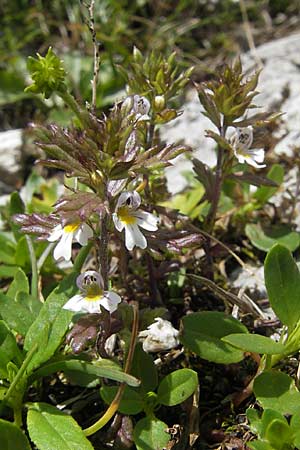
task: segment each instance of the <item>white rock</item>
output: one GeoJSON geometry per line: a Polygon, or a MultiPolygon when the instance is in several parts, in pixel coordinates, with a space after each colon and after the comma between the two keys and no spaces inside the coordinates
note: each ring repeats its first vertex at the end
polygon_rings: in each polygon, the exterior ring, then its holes
{"type": "Polygon", "coordinates": [[[23,130],[19,129],[11,130],[0,133],[0,169],[1,181],[10,185],[14,185],[17,180],[16,179],[20,172],[21,168],[20,162],[21,160],[21,150],[23,143],[22,134],[23,136],[23,130]]]}

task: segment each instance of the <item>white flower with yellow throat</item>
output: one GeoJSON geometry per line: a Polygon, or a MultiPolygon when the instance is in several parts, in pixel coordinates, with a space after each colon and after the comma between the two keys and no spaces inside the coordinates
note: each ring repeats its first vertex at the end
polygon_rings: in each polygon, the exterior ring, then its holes
{"type": "Polygon", "coordinates": [[[140,227],[148,231],[157,231],[159,218],[153,214],[144,211],[138,208],[141,204],[141,198],[138,192],[134,191],[125,191],[120,196],[117,203],[115,212],[113,215],[113,219],[116,229],[121,233],[125,228],[125,245],[127,249],[131,251],[136,246],[142,249],[147,248],[147,242],[146,238],[141,231],[140,227]]]}
{"type": "Polygon", "coordinates": [[[249,127],[237,128],[236,127],[235,131],[230,140],[236,157],[240,164],[246,163],[256,168],[262,168],[266,166],[265,164],[261,164],[264,160],[265,154],[264,149],[251,149],[253,141],[253,130],[252,126],[247,126],[249,127]]]}
{"type": "Polygon", "coordinates": [[[73,296],[62,308],[76,312],[89,313],[101,313],[100,305],[110,313],[112,313],[117,310],[118,305],[121,301],[120,297],[117,293],[110,291],[105,291],[103,287],[103,280],[101,275],[97,271],[90,270],[78,276],[76,283],[81,292],[82,293],[73,296]]]}
{"type": "Polygon", "coordinates": [[[65,259],[67,261],[71,260],[72,252],[72,244],[74,241],[78,243],[82,246],[87,245],[88,241],[93,235],[93,231],[90,226],[85,223],[81,222],[76,222],[65,225],[64,227],[60,224],[54,227],[51,233],[47,239],[50,242],[54,242],[58,241],[53,254],[55,260],[65,259]]]}

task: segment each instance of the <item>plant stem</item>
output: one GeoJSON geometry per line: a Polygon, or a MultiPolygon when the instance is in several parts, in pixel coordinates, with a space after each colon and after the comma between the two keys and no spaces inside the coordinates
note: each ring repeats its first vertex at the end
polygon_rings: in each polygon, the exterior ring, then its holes
{"type": "Polygon", "coordinates": [[[37,262],[37,267],[39,273],[48,256],[51,252],[54,247],[55,247],[56,243],[57,242],[51,242],[53,243],[49,243],[41,255],[37,262]]]}
{"type": "MultiPolygon", "coordinates": [[[[119,388],[111,404],[104,414],[100,419],[91,426],[83,431],[86,436],[89,436],[95,433],[105,426],[108,422],[114,415],[117,411],[125,388],[126,384],[122,383],[119,388]]],[[[135,348],[135,344],[138,331],[138,302],[132,302],[133,312],[133,322],[130,342],[128,354],[125,365],[124,372],[129,374],[133,358],[135,348]]]]}
{"type": "Polygon", "coordinates": [[[88,9],[89,13],[89,28],[92,36],[93,46],[93,50],[94,54],[93,56],[94,64],[93,68],[92,91],[92,112],[96,111],[97,88],[100,64],[99,45],[97,41],[95,28],[94,15],[94,7],[95,1],[91,0],[90,5],[88,9]]]}
{"type": "Polygon", "coordinates": [[[108,273],[109,269],[108,258],[108,216],[106,213],[105,215],[101,220],[101,234],[99,240],[99,251],[98,255],[99,263],[99,270],[101,273],[103,280],[104,291],[108,289],[108,273]]]}
{"type": "Polygon", "coordinates": [[[34,298],[38,298],[38,268],[37,261],[32,241],[30,237],[31,236],[26,235],[26,239],[30,257],[31,263],[31,269],[32,273],[31,282],[31,294],[34,298]]]}

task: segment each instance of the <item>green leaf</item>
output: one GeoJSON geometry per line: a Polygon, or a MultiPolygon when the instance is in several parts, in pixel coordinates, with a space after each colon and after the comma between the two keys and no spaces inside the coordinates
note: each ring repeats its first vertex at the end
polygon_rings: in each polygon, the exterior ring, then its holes
{"type": "Polygon", "coordinates": [[[245,232],[247,236],[253,245],[257,248],[264,251],[268,251],[277,243],[283,245],[291,251],[295,250],[299,247],[300,243],[300,236],[298,232],[292,231],[290,227],[282,224],[274,225],[267,227],[262,228],[261,224],[247,224],[245,228],[245,232]]]}
{"type": "Polygon", "coordinates": [[[165,431],[169,428],[165,423],[159,420],[154,417],[146,417],[137,422],[133,434],[134,440],[137,450],[161,450],[166,446],[170,439],[170,435],[165,431]]]}
{"type": "Polygon", "coordinates": [[[106,378],[117,381],[126,383],[131,386],[137,387],[140,383],[139,380],[131,375],[125,373],[119,368],[114,365],[113,366],[109,360],[104,360],[93,363],[91,363],[81,360],[76,359],[72,360],[68,360],[55,362],[46,364],[38,370],[34,372],[33,379],[51,374],[55,372],[62,371],[74,375],[76,372],[77,378],[89,376],[91,382],[92,381],[98,378],[106,378]]]}
{"type": "Polygon", "coordinates": [[[43,403],[35,403],[30,405],[27,417],[27,424],[30,438],[38,448],[40,450],[92,450],[93,447],[90,442],[85,436],[82,430],[75,420],[70,416],[63,413],[53,406],[43,403]]]}
{"type": "Polygon", "coordinates": [[[153,361],[152,356],[144,351],[141,343],[138,343],[135,348],[134,356],[132,364],[131,373],[141,381],[139,392],[145,394],[156,389],[158,382],[158,378],[157,369],[153,361]]]}
{"type": "MultiPolygon", "coordinates": [[[[126,386],[119,406],[118,411],[126,415],[134,415],[140,413],[143,409],[143,397],[135,390],[126,386]]],[[[117,392],[118,388],[115,386],[104,386],[100,388],[100,394],[102,398],[107,404],[111,404],[117,392]]]]}
{"type": "Polygon", "coordinates": [[[282,343],[278,343],[267,337],[256,334],[235,333],[231,335],[226,336],[221,340],[230,344],[235,347],[239,348],[244,351],[255,353],[266,354],[277,354],[284,353],[285,347],[282,343]]]}
{"type": "Polygon", "coordinates": [[[278,371],[265,371],[255,379],[253,388],[255,396],[264,409],[272,409],[282,414],[293,414],[299,411],[300,399],[300,392],[298,391],[292,378],[286,374],[278,371]]]}
{"type": "Polygon", "coordinates": [[[0,313],[3,318],[11,328],[19,333],[24,337],[31,326],[37,315],[42,305],[40,302],[24,292],[19,292],[17,295],[15,300],[5,295],[0,293],[0,313]]]}
{"type": "Polygon", "coordinates": [[[290,421],[290,427],[294,436],[294,445],[297,449],[298,448],[300,447],[300,407],[297,412],[295,412],[290,421]]]}
{"type": "Polygon", "coordinates": [[[268,426],[265,433],[265,438],[270,444],[276,448],[281,449],[288,445],[292,445],[292,437],[290,428],[287,422],[283,416],[280,420],[279,418],[273,420],[268,426]]]}
{"type": "Polygon", "coordinates": [[[183,330],[180,339],[184,346],[204,359],[218,363],[228,364],[241,361],[243,358],[243,352],[222,341],[221,338],[227,335],[235,333],[248,333],[247,328],[237,320],[220,312],[205,311],[203,312],[193,313],[188,315],[183,318],[183,330]]]}
{"type": "Polygon", "coordinates": [[[15,337],[6,324],[3,320],[0,320],[0,377],[8,379],[7,365],[10,361],[14,361],[18,364],[21,364],[23,358],[21,352],[18,347],[16,341],[15,337]]]}
{"type": "Polygon", "coordinates": [[[249,408],[246,410],[246,414],[248,421],[249,423],[250,421],[250,427],[252,432],[259,435],[261,434],[262,426],[262,424],[260,416],[257,410],[253,408],[249,408]]]}
{"type": "Polygon", "coordinates": [[[17,426],[12,423],[5,420],[0,419],[0,426],[1,446],[1,450],[31,450],[31,447],[24,433],[17,426]]]}
{"type": "Polygon", "coordinates": [[[11,240],[12,238],[11,234],[2,232],[4,233],[0,233],[0,262],[5,264],[9,264],[10,265],[15,263],[15,259],[16,243],[11,240]]]}
{"type": "Polygon", "coordinates": [[[38,350],[32,360],[28,370],[33,370],[49,359],[55,352],[60,345],[70,323],[73,313],[69,311],[62,309],[63,305],[77,292],[76,279],[77,273],[72,273],[63,280],[50,294],[43,305],[38,316],[33,323],[28,331],[25,338],[24,345],[25,350],[29,351],[37,342],[38,350]]]}
{"type": "Polygon", "coordinates": [[[158,388],[157,399],[158,403],[168,406],[173,406],[181,403],[191,396],[197,388],[198,384],[198,377],[196,372],[190,369],[183,368],[175,371],[167,375],[161,382],[158,388]]]}
{"type": "Polygon", "coordinates": [[[12,298],[13,299],[17,296],[17,292],[21,291],[27,293],[28,295],[29,291],[29,284],[27,276],[21,268],[19,268],[14,277],[14,279],[11,284],[7,292],[7,296],[12,298]]]}
{"type": "Polygon", "coordinates": [[[255,440],[257,441],[252,441],[247,443],[247,445],[250,449],[255,450],[275,450],[273,446],[271,446],[268,442],[262,441],[261,441],[255,440]]]}
{"type": "Polygon", "coordinates": [[[269,179],[277,183],[279,185],[276,187],[262,186],[257,189],[253,196],[261,205],[264,205],[275,193],[276,192],[283,181],[284,174],[284,170],[282,166],[278,164],[274,164],[268,172],[267,177],[269,179]]]}
{"type": "Polygon", "coordinates": [[[289,250],[280,245],[276,245],[271,249],[266,258],[264,265],[265,281],[270,303],[274,311],[283,324],[287,325],[291,329],[296,325],[300,317],[300,305],[299,301],[300,295],[300,274],[297,266],[289,250]]]}

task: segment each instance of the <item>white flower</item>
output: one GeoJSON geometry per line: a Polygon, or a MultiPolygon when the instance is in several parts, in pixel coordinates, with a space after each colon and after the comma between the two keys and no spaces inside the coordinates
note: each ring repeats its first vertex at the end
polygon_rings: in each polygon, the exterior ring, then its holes
{"type": "Polygon", "coordinates": [[[47,240],[50,242],[54,242],[59,241],[55,248],[53,254],[56,261],[62,258],[68,261],[71,259],[72,249],[72,244],[74,240],[83,246],[87,245],[88,239],[93,236],[93,232],[91,228],[85,223],[76,222],[69,224],[64,227],[60,224],[55,227],[54,228],[47,240]]]}
{"type": "Polygon", "coordinates": [[[121,233],[125,227],[125,244],[127,249],[131,251],[136,246],[144,250],[147,246],[147,240],[140,230],[139,227],[149,231],[157,231],[158,217],[150,213],[138,209],[141,203],[140,195],[135,191],[125,191],[120,196],[117,203],[115,212],[113,215],[113,219],[116,229],[121,233]]]}
{"type": "Polygon", "coordinates": [[[171,349],[175,347],[179,344],[179,338],[178,340],[179,331],[172,326],[171,322],[160,318],[155,318],[155,322],[149,326],[148,326],[147,330],[142,331],[139,333],[139,337],[142,341],[143,348],[145,352],[157,352],[171,349]]]}
{"type": "Polygon", "coordinates": [[[121,301],[120,296],[114,292],[110,291],[103,291],[103,280],[101,275],[97,272],[90,270],[78,276],[76,284],[81,291],[81,294],[74,295],[62,308],[76,312],[95,313],[101,313],[100,305],[101,306],[111,313],[117,310],[118,305],[121,301]]]}
{"type": "Polygon", "coordinates": [[[253,142],[253,130],[252,125],[248,127],[240,128],[236,128],[234,133],[230,140],[233,147],[234,153],[239,163],[247,163],[252,166],[256,168],[261,168],[265,167],[265,164],[261,164],[264,160],[265,153],[263,149],[250,149],[253,142]]]}
{"type": "Polygon", "coordinates": [[[128,107],[130,115],[131,114],[135,114],[135,117],[137,121],[145,121],[150,119],[150,116],[148,115],[150,108],[150,103],[147,98],[139,95],[134,95],[132,96],[128,96],[124,101],[122,107],[127,109],[128,107]]]}

